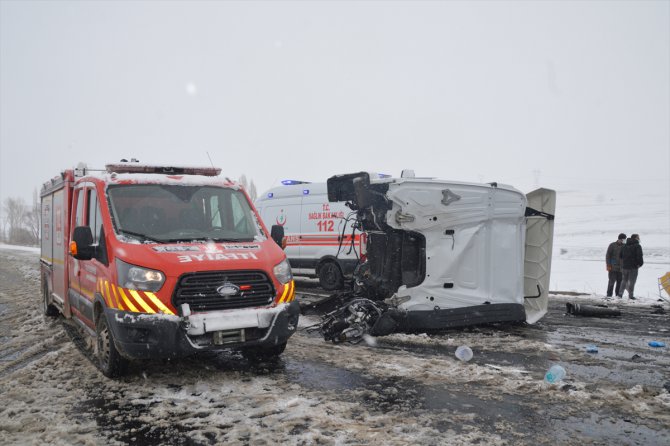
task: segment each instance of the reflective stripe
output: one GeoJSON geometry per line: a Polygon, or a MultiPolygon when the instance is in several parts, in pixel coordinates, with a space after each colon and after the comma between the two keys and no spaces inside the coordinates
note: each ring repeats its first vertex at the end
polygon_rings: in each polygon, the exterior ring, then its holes
{"type": "Polygon", "coordinates": [[[290,282],[285,285],[282,295],[278,301],[278,303],[283,303],[286,296],[290,287],[290,282]]]}
{"type": "Polygon", "coordinates": [[[109,282],[105,280],[104,284],[106,291],[105,295],[108,297],[108,307],[112,308],[116,308],[116,305],[114,301],[113,295],[110,291],[109,282]]]}
{"type": "Polygon", "coordinates": [[[139,293],[135,290],[130,289],[129,292],[135,300],[144,310],[144,312],[149,313],[155,313],[155,310],[148,305],[142,298],[139,293]]]}
{"type": "Polygon", "coordinates": [[[124,308],[122,304],[116,289],[112,284],[112,287],[111,287],[116,303],[116,308],[121,309],[119,310],[124,310],[124,308]]]}
{"type": "Polygon", "coordinates": [[[295,283],[293,280],[291,281],[285,285],[284,292],[283,292],[281,297],[278,301],[278,303],[287,303],[292,301],[294,297],[294,291],[295,283]]]}
{"type": "Polygon", "coordinates": [[[164,313],[170,315],[174,315],[174,313],[159,300],[156,295],[150,292],[145,292],[145,295],[150,299],[152,303],[164,313]]]}
{"type": "Polygon", "coordinates": [[[295,296],[295,281],[291,281],[290,283],[291,285],[291,289],[289,295],[289,299],[288,297],[287,302],[290,302],[294,300],[295,296]]]}
{"type": "Polygon", "coordinates": [[[122,298],[124,303],[130,311],[136,312],[140,312],[137,309],[127,297],[121,287],[118,287],[119,294],[120,294],[122,298]]]}

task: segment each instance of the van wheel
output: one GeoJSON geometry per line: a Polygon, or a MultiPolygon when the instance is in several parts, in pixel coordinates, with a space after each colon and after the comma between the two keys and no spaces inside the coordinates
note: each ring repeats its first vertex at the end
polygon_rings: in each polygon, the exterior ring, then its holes
{"type": "Polygon", "coordinates": [[[344,281],[343,275],[339,266],[336,262],[329,261],[322,264],[318,274],[320,286],[327,291],[342,289],[344,281]]]}
{"type": "Polygon", "coordinates": [[[58,315],[59,311],[49,300],[50,297],[49,294],[48,286],[45,285],[43,291],[43,315],[50,317],[54,317],[58,315]]]}
{"type": "Polygon", "coordinates": [[[276,360],[283,352],[285,350],[287,343],[286,342],[275,345],[269,346],[262,346],[250,347],[242,349],[241,352],[244,357],[251,361],[276,360]]]}
{"type": "Polygon", "coordinates": [[[97,348],[98,366],[104,375],[111,378],[122,376],[125,372],[127,368],[127,360],[121,356],[115,346],[114,339],[105,314],[103,312],[100,316],[96,325],[97,341],[97,348]]]}

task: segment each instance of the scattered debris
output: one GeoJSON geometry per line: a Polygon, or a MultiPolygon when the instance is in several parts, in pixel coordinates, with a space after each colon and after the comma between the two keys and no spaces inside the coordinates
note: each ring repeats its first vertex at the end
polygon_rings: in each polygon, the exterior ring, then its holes
{"type": "Polygon", "coordinates": [[[666,314],[666,310],[660,305],[652,305],[653,310],[652,311],[651,313],[654,314],[666,314]]]}
{"type": "Polygon", "coordinates": [[[464,362],[466,362],[473,358],[473,353],[470,347],[466,346],[460,346],[456,349],[455,354],[456,358],[464,362]]]}
{"type": "Polygon", "coordinates": [[[621,316],[621,311],[617,308],[611,308],[605,305],[592,305],[572,304],[574,303],[566,303],[567,313],[575,316],[596,317],[617,317],[621,316]]]}
{"type": "Polygon", "coordinates": [[[544,379],[545,383],[554,384],[559,382],[565,377],[566,373],[565,369],[561,366],[555,363],[546,373],[544,379]]]}
{"type": "Polygon", "coordinates": [[[647,344],[651,347],[661,348],[666,346],[666,344],[664,342],[660,341],[651,341],[647,344]]]}
{"type": "Polygon", "coordinates": [[[587,345],[586,348],[586,352],[589,353],[598,353],[598,347],[595,345],[587,345]]]}

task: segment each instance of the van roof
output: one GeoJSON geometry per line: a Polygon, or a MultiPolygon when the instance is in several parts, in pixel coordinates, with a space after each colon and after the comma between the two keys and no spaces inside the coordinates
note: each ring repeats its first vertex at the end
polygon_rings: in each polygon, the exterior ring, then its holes
{"type": "Polygon", "coordinates": [[[325,183],[310,183],[290,185],[284,185],[272,188],[268,190],[259,196],[257,201],[271,200],[279,198],[300,197],[307,195],[327,195],[327,184],[325,183]]]}

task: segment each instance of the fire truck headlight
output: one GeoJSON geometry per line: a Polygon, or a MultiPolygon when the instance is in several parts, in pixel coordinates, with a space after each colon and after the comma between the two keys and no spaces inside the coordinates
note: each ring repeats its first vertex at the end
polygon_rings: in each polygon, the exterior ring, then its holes
{"type": "Polygon", "coordinates": [[[148,269],[133,265],[127,263],[117,259],[117,269],[119,280],[119,284],[124,288],[155,292],[161,288],[165,280],[164,274],[160,271],[148,269]]]}
{"type": "Polygon", "coordinates": [[[287,259],[285,259],[273,268],[273,272],[278,281],[285,284],[292,280],[292,275],[290,265],[287,259]]]}

